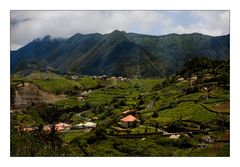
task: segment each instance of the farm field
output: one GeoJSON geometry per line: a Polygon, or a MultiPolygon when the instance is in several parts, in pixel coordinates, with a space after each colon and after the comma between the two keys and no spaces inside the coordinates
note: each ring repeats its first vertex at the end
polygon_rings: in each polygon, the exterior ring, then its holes
{"type": "Polygon", "coordinates": [[[11,154],[14,156],[229,156],[229,148],[230,100],[229,89],[224,87],[220,84],[208,85],[201,83],[197,83],[192,84],[189,80],[178,81],[176,77],[166,78],[138,79],[128,79],[122,80],[115,77],[99,78],[94,78],[90,76],[78,76],[73,79],[69,76],[58,75],[50,72],[45,73],[37,72],[27,76],[12,75],[11,80],[11,90],[16,91],[12,93],[11,126],[11,154]],[[27,92],[34,87],[30,84],[37,85],[36,92],[46,92],[50,95],[56,97],[57,100],[49,103],[44,102],[46,97],[36,94],[27,92]],[[133,116],[137,120],[133,125],[128,123],[127,127],[123,127],[121,120],[129,115],[133,116]],[[16,92],[24,100],[32,101],[21,108],[16,108],[19,98],[16,97],[16,92]],[[59,123],[69,124],[70,128],[62,130],[52,129],[59,123]],[[23,145],[30,145],[38,142],[39,147],[30,148],[26,147],[21,147],[15,142],[22,142],[23,145]],[[96,127],[87,127],[87,125],[82,125],[86,122],[96,123],[96,127]],[[47,126],[52,127],[47,131],[43,129],[47,126]],[[35,136],[42,136],[42,141],[35,136]],[[210,88],[210,92],[205,90],[210,88]],[[25,90],[24,94],[21,89],[25,90]]]}

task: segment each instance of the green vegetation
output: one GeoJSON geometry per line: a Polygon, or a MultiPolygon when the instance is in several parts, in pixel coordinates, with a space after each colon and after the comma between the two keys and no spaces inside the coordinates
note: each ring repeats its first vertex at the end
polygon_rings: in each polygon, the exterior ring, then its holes
{"type": "MultiPolygon", "coordinates": [[[[55,94],[59,94],[64,95],[64,99],[48,104],[44,103],[36,104],[23,108],[17,109],[13,108],[11,115],[11,156],[229,156],[230,99],[229,92],[229,80],[220,80],[219,72],[220,68],[216,68],[216,70],[206,70],[201,73],[202,68],[197,68],[197,80],[194,82],[190,80],[191,75],[185,77],[184,80],[177,80],[183,76],[174,76],[166,78],[138,79],[128,79],[124,81],[119,80],[114,81],[84,76],[80,76],[76,79],[71,79],[71,75],[66,76],[62,76],[51,73],[44,74],[38,73],[23,77],[15,75],[11,76],[11,104],[14,104],[16,85],[23,81],[37,84],[40,90],[46,90],[55,94]],[[64,122],[72,125],[71,129],[61,132],[51,130],[49,134],[41,130],[41,125],[54,125],[60,122],[64,122]],[[139,120],[129,127],[125,128],[120,125],[120,119],[128,115],[121,112],[128,110],[133,116],[139,120]],[[97,127],[90,129],[83,129],[76,127],[77,123],[92,122],[97,123],[97,127]],[[30,132],[23,131],[22,128],[31,127],[36,129],[30,132]]],[[[227,62],[220,62],[221,66],[227,62]]]]}

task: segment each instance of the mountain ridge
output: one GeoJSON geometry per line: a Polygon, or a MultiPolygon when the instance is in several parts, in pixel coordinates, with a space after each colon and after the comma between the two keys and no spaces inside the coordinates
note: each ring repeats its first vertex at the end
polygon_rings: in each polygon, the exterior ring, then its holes
{"type": "Polygon", "coordinates": [[[36,63],[42,70],[46,70],[50,68],[63,73],[73,72],[85,75],[111,75],[131,77],[143,77],[166,76],[173,74],[183,66],[185,62],[191,58],[198,57],[208,57],[212,59],[227,60],[229,59],[229,44],[230,34],[226,35],[214,37],[197,33],[187,34],[171,34],[159,36],[131,33],[127,33],[123,31],[116,30],[111,33],[105,34],[94,33],[88,34],[83,34],[77,33],[67,39],[61,40],[53,40],[50,36],[46,36],[40,40],[39,38],[32,41],[23,47],[15,51],[11,51],[11,73],[19,72],[26,73],[30,73],[35,69],[33,68],[30,70],[25,67],[31,66],[31,62],[36,63]]]}

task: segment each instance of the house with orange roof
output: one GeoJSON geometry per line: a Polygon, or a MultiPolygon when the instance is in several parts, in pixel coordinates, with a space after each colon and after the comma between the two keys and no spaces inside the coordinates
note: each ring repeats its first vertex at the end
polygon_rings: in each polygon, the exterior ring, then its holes
{"type": "Polygon", "coordinates": [[[28,132],[32,132],[34,129],[31,127],[26,127],[22,129],[23,131],[28,132]]]}
{"type": "Polygon", "coordinates": [[[131,115],[129,115],[121,119],[120,120],[120,126],[127,128],[132,126],[139,121],[137,118],[131,115]]]}
{"type": "Polygon", "coordinates": [[[43,130],[43,131],[47,132],[51,131],[51,126],[49,125],[44,125],[43,130]]]}
{"type": "Polygon", "coordinates": [[[57,131],[70,130],[71,125],[70,124],[62,123],[57,123],[59,124],[55,124],[55,128],[57,131]]]}

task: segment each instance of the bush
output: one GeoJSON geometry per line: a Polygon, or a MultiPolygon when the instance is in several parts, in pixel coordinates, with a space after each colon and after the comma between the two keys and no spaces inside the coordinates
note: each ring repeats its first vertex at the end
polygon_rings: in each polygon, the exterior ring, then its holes
{"type": "Polygon", "coordinates": [[[178,147],[181,148],[189,148],[193,147],[193,143],[192,139],[191,139],[188,137],[183,137],[179,139],[178,140],[178,147]]]}
{"type": "Polygon", "coordinates": [[[187,137],[183,136],[185,137],[182,137],[178,139],[161,138],[156,139],[156,144],[164,146],[171,146],[181,148],[189,148],[193,147],[193,140],[191,138],[187,137]]]}
{"type": "Polygon", "coordinates": [[[175,121],[177,122],[172,122],[169,126],[168,124],[167,130],[170,132],[180,132],[185,131],[185,127],[183,125],[180,121],[175,121]]]}
{"type": "Polygon", "coordinates": [[[106,133],[106,129],[104,128],[97,128],[95,132],[95,134],[97,138],[97,140],[106,140],[107,138],[106,133]]]}
{"type": "Polygon", "coordinates": [[[153,118],[157,118],[158,116],[158,112],[156,111],[154,111],[152,115],[153,118]]]}
{"type": "Polygon", "coordinates": [[[87,143],[89,144],[92,144],[97,142],[97,138],[95,134],[90,135],[87,139],[87,143]]]}

